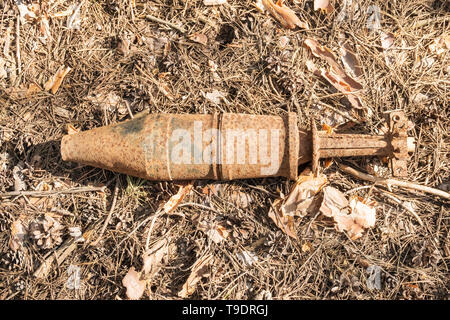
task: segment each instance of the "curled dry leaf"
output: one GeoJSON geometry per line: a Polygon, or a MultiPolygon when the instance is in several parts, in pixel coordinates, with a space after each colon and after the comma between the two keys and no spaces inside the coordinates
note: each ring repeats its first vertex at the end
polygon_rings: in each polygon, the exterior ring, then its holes
{"type": "Polygon", "coordinates": [[[178,192],[170,198],[168,202],[164,204],[163,208],[165,212],[165,213],[169,213],[176,209],[176,208],[181,202],[185,196],[186,195],[192,190],[193,186],[192,182],[188,184],[183,186],[180,186],[178,192]]]}
{"type": "Polygon", "coordinates": [[[203,45],[207,45],[208,40],[207,36],[201,33],[196,32],[196,33],[191,34],[189,37],[189,39],[195,42],[199,43],[203,45]]]}
{"type": "Polygon", "coordinates": [[[40,87],[36,84],[35,83],[31,83],[28,88],[26,92],[26,97],[30,97],[36,93],[42,91],[40,87]]]}
{"type": "Polygon", "coordinates": [[[229,234],[229,231],[225,227],[220,224],[216,223],[212,223],[207,221],[202,221],[199,225],[199,230],[203,231],[213,242],[217,244],[228,238],[229,234]]]}
{"type": "Polygon", "coordinates": [[[48,40],[46,39],[51,39],[51,35],[48,17],[46,11],[45,13],[44,11],[39,20],[39,27],[41,35],[40,39],[41,39],[44,41],[48,40]]]}
{"type": "Polygon", "coordinates": [[[50,91],[54,94],[56,93],[60,86],[65,76],[71,71],[71,67],[65,67],[63,64],[58,70],[54,76],[53,76],[45,83],[44,88],[46,91],[50,91]]]}
{"type": "Polygon", "coordinates": [[[74,124],[69,124],[71,123],[67,124],[67,134],[70,135],[78,133],[80,130],[75,128],[73,125],[74,124]]]}
{"type": "Polygon", "coordinates": [[[22,22],[29,21],[36,19],[36,18],[39,13],[39,5],[28,5],[28,6],[22,3],[21,3],[17,5],[22,22]]]}
{"type": "Polygon", "coordinates": [[[27,232],[21,220],[22,219],[18,219],[12,223],[11,226],[11,236],[9,244],[9,247],[14,251],[15,251],[23,247],[24,242],[27,232]]]}
{"type": "Polygon", "coordinates": [[[129,39],[128,40],[125,36],[119,38],[117,44],[117,51],[124,56],[127,56],[130,52],[130,45],[131,43],[129,39]]]}
{"type": "Polygon", "coordinates": [[[7,70],[6,72],[5,67],[6,61],[2,58],[0,56],[0,79],[8,78],[7,77],[7,70]]]}
{"type": "Polygon", "coordinates": [[[128,112],[125,101],[118,95],[114,91],[110,91],[106,94],[103,92],[99,92],[93,95],[87,96],[85,99],[100,107],[105,109],[110,112],[117,111],[121,115],[127,114],[128,112]]]}
{"type": "Polygon", "coordinates": [[[161,262],[163,258],[168,256],[169,250],[169,243],[166,238],[158,241],[150,248],[144,253],[143,257],[143,261],[144,265],[142,271],[147,279],[152,277],[159,271],[161,262]]]}
{"type": "Polygon", "coordinates": [[[320,10],[324,13],[329,14],[333,11],[333,8],[330,2],[330,0],[314,0],[314,9],[315,11],[320,10]]]}
{"type": "Polygon", "coordinates": [[[140,277],[141,273],[135,271],[134,267],[131,267],[128,272],[126,276],[123,278],[122,282],[123,286],[127,289],[126,294],[128,298],[129,299],[133,300],[137,300],[141,298],[145,290],[146,284],[145,280],[140,280],[140,277]]]}
{"type": "MultiPolygon", "coordinates": [[[[403,65],[407,58],[407,50],[399,50],[394,48],[395,37],[393,33],[380,31],[380,38],[384,56],[385,58],[386,65],[390,67],[394,67],[398,65],[403,65]]],[[[406,47],[406,42],[402,39],[402,49],[406,47]]]]}
{"type": "Polygon", "coordinates": [[[236,255],[240,262],[246,267],[250,267],[255,263],[258,261],[258,257],[252,252],[244,250],[244,251],[237,253],[236,255]]]}
{"type": "Polygon", "coordinates": [[[443,55],[446,51],[450,49],[450,34],[445,35],[445,34],[437,38],[430,44],[428,48],[430,52],[439,56],[443,55]]]}
{"type": "Polygon", "coordinates": [[[311,51],[314,56],[324,59],[330,66],[330,70],[325,70],[325,68],[317,69],[310,61],[307,65],[308,69],[316,74],[319,74],[338,90],[346,95],[352,106],[358,109],[362,109],[363,106],[358,94],[359,90],[363,89],[362,85],[348,75],[346,73],[337,61],[333,53],[327,48],[321,45],[315,39],[306,39],[304,43],[311,51]]]}
{"type": "Polygon", "coordinates": [[[79,4],[75,4],[71,6],[71,13],[67,20],[67,28],[70,29],[75,29],[79,30],[81,25],[80,10],[83,3],[83,1],[82,0],[79,4]]]}
{"type": "MultiPolygon", "coordinates": [[[[212,60],[208,60],[209,71],[211,72],[212,76],[214,81],[218,82],[222,80],[221,79],[217,72],[218,68],[218,65],[212,60]]],[[[218,90],[213,90],[216,91],[218,90]]]]}
{"type": "Polygon", "coordinates": [[[343,193],[342,193],[337,189],[333,187],[328,186],[323,189],[323,198],[322,203],[320,209],[321,213],[326,216],[331,218],[337,216],[341,214],[342,210],[348,207],[348,201],[343,193]]]}
{"type": "Polygon", "coordinates": [[[273,204],[273,208],[270,209],[269,216],[279,228],[291,237],[296,239],[297,237],[294,228],[294,217],[303,217],[308,213],[313,211],[316,205],[315,196],[323,187],[327,183],[327,179],[325,175],[314,176],[309,168],[302,172],[293,186],[288,196],[284,199],[276,199],[273,204]]]}
{"type": "Polygon", "coordinates": [[[342,44],[340,48],[341,58],[341,60],[347,72],[351,73],[355,78],[359,80],[362,76],[362,69],[358,58],[354,52],[353,52],[348,44],[342,44]]]}
{"type": "Polygon", "coordinates": [[[265,8],[263,3],[262,0],[255,0],[257,1],[253,4],[256,9],[262,13],[266,12],[265,11],[265,8]]]}
{"type": "Polygon", "coordinates": [[[234,204],[243,209],[247,208],[250,204],[254,202],[253,196],[252,198],[250,194],[239,190],[233,190],[233,187],[232,189],[230,197],[230,198],[234,204]]]}
{"type": "Polygon", "coordinates": [[[181,289],[177,295],[182,298],[186,298],[194,293],[196,289],[197,284],[202,278],[210,275],[210,266],[213,262],[214,258],[212,254],[208,254],[203,257],[197,260],[193,265],[191,273],[181,289]]]}
{"type": "Polygon", "coordinates": [[[298,27],[305,29],[310,29],[307,23],[300,20],[297,16],[293,10],[287,7],[283,4],[284,0],[278,0],[276,4],[271,0],[262,0],[264,7],[281,23],[283,27],[290,29],[294,29],[298,27]]]}
{"type": "Polygon", "coordinates": [[[340,191],[335,188],[329,186],[323,189],[323,198],[320,210],[322,214],[333,219],[336,223],[335,227],[340,232],[346,231],[351,239],[355,240],[362,236],[364,229],[372,227],[375,225],[375,215],[376,211],[375,206],[375,202],[364,202],[360,199],[355,197],[349,203],[345,196],[340,191]]]}
{"type": "Polygon", "coordinates": [[[362,199],[358,197],[354,197],[350,202],[351,214],[356,223],[360,225],[365,228],[375,227],[376,217],[376,202],[372,201],[366,201],[366,202],[362,199]]]}
{"type": "Polygon", "coordinates": [[[203,94],[206,99],[210,101],[214,104],[216,105],[220,105],[222,102],[222,100],[225,104],[229,104],[229,102],[226,98],[224,93],[215,89],[211,92],[209,92],[205,94],[203,94]]]}

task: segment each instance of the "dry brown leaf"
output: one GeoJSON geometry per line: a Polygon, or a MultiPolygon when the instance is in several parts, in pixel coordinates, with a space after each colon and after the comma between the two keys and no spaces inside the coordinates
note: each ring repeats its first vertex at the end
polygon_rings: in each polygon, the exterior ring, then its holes
{"type": "Polygon", "coordinates": [[[272,205],[272,207],[270,208],[268,216],[272,219],[276,226],[278,227],[285,233],[289,236],[295,239],[297,239],[297,237],[294,224],[294,216],[284,215],[281,209],[282,204],[283,200],[281,199],[276,199],[272,205]]]}
{"type": "Polygon", "coordinates": [[[371,202],[363,201],[360,197],[355,197],[350,200],[351,215],[352,215],[356,223],[360,225],[365,228],[375,227],[376,217],[376,202],[372,201],[371,202]]]}
{"type": "Polygon", "coordinates": [[[362,103],[360,99],[357,95],[352,93],[352,89],[350,85],[338,75],[333,73],[332,71],[327,71],[323,69],[322,69],[320,73],[322,76],[324,78],[332,85],[338,90],[346,95],[346,97],[354,108],[358,109],[362,109],[364,108],[362,103]]]}
{"type": "Polygon", "coordinates": [[[126,103],[118,94],[113,91],[109,91],[106,95],[104,92],[99,92],[95,94],[86,97],[86,101],[87,100],[100,107],[110,112],[117,111],[121,115],[127,114],[128,112],[126,105],[126,103]]]}
{"type": "Polygon", "coordinates": [[[349,45],[345,44],[342,44],[340,48],[341,58],[342,63],[343,63],[346,70],[353,75],[356,79],[360,79],[362,76],[362,69],[358,58],[354,52],[350,49],[349,45]]]}
{"type": "Polygon", "coordinates": [[[210,268],[209,268],[213,261],[213,254],[208,254],[203,257],[197,260],[193,265],[191,273],[181,289],[177,295],[182,298],[187,298],[195,292],[197,284],[203,277],[209,276],[210,272],[210,268]]]}
{"type": "Polygon", "coordinates": [[[363,233],[365,228],[373,227],[375,224],[375,202],[364,203],[361,199],[355,197],[349,203],[345,196],[338,190],[332,187],[327,187],[323,189],[323,200],[319,211],[324,215],[333,219],[335,223],[336,230],[340,232],[346,232],[352,240],[358,239],[363,233]]]}
{"type": "Polygon", "coordinates": [[[196,33],[191,34],[189,37],[189,39],[195,42],[199,43],[203,45],[207,45],[208,40],[207,36],[201,33],[196,32],[196,33]]]}
{"type": "Polygon", "coordinates": [[[342,81],[348,89],[347,91],[355,91],[363,89],[363,86],[358,82],[346,74],[342,67],[340,66],[331,50],[319,44],[316,40],[312,39],[305,39],[304,43],[311,51],[314,56],[321,58],[327,61],[331,68],[330,73],[332,73],[342,81]]]}
{"type": "Polygon", "coordinates": [[[312,172],[308,169],[307,169],[301,173],[282,206],[282,210],[286,215],[302,217],[307,214],[309,209],[313,203],[314,197],[323,187],[327,183],[327,179],[325,175],[321,174],[315,178],[312,172]]]}
{"type": "Polygon", "coordinates": [[[124,56],[127,56],[130,52],[130,44],[131,44],[130,40],[125,37],[122,37],[118,39],[117,46],[117,51],[124,56]]]}
{"type": "Polygon", "coordinates": [[[303,253],[311,251],[311,243],[307,241],[303,243],[301,247],[302,252],[305,252],[303,253]]]}
{"type": "Polygon", "coordinates": [[[253,3],[253,5],[256,9],[262,13],[266,12],[265,11],[265,8],[263,2],[262,4],[262,0],[257,0],[255,1],[257,2],[253,3]]]}
{"type": "Polygon", "coordinates": [[[71,71],[71,67],[65,67],[63,64],[58,70],[54,76],[53,76],[45,83],[44,88],[46,91],[50,91],[54,94],[56,93],[60,86],[65,76],[71,71]]]}
{"type": "Polygon", "coordinates": [[[28,20],[28,21],[36,19],[36,18],[39,13],[39,9],[40,11],[39,5],[28,5],[28,6],[22,3],[21,3],[17,5],[21,19],[24,21],[28,20]]]}
{"type": "Polygon", "coordinates": [[[40,39],[44,40],[51,39],[51,34],[50,30],[49,21],[46,13],[44,12],[39,19],[39,27],[41,35],[40,39]]]}
{"type": "Polygon", "coordinates": [[[9,246],[13,251],[15,251],[23,247],[24,242],[26,234],[26,229],[23,224],[21,220],[22,219],[18,219],[12,223],[11,226],[11,235],[10,239],[9,246]]]}
{"type": "Polygon", "coordinates": [[[42,91],[40,87],[34,83],[32,83],[26,88],[23,84],[19,87],[13,87],[7,88],[5,89],[5,93],[9,94],[11,98],[15,99],[28,98],[32,97],[35,94],[41,91],[42,91]]]}
{"type": "Polygon", "coordinates": [[[36,93],[37,93],[43,90],[36,84],[34,83],[31,83],[28,88],[25,95],[27,96],[25,97],[30,97],[36,93]]]}
{"type": "Polygon", "coordinates": [[[217,223],[211,223],[207,221],[202,221],[199,225],[199,230],[203,231],[213,242],[217,244],[228,238],[229,234],[229,231],[223,226],[217,223]]]}
{"type": "Polygon", "coordinates": [[[321,10],[321,12],[328,14],[330,14],[333,10],[333,8],[330,2],[330,0],[314,0],[314,11],[321,10]]]}
{"type": "Polygon", "coordinates": [[[83,1],[82,1],[78,4],[73,4],[70,9],[73,10],[69,18],[68,16],[67,22],[66,24],[68,29],[75,29],[79,30],[81,26],[81,23],[80,10],[83,3],[83,1]]]}
{"type": "Polygon", "coordinates": [[[74,124],[69,124],[71,123],[67,124],[67,134],[70,135],[78,133],[80,130],[75,128],[73,125],[74,124]]]}
{"type": "Polygon", "coordinates": [[[192,190],[193,186],[192,182],[188,184],[180,187],[177,193],[178,194],[173,195],[164,205],[163,208],[165,212],[165,213],[169,213],[176,209],[176,207],[180,204],[184,197],[186,195],[192,190]]]}
{"type": "Polygon", "coordinates": [[[442,35],[434,40],[428,47],[431,53],[435,54],[439,56],[443,55],[446,51],[450,49],[450,35],[442,35]]]}
{"type": "Polygon", "coordinates": [[[225,104],[229,104],[229,102],[226,98],[225,94],[222,92],[215,89],[211,92],[209,92],[205,94],[202,91],[202,94],[205,98],[211,102],[216,105],[220,105],[223,101],[225,104]]]}
{"type": "Polygon", "coordinates": [[[251,196],[250,194],[237,190],[232,190],[232,192],[230,196],[230,198],[234,204],[241,208],[247,208],[254,200],[251,196]]]}
{"type": "Polygon", "coordinates": [[[293,10],[287,7],[283,4],[284,0],[278,0],[276,4],[271,0],[261,0],[264,6],[282,25],[282,26],[290,29],[294,29],[298,27],[305,29],[310,29],[307,23],[300,20],[297,16],[293,10]]]}
{"type": "Polygon", "coordinates": [[[143,258],[143,262],[144,264],[142,270],[147,279],[151,278],[159,271],[161,262],[163,258],[168,256],[169,250],[169,242],[165,239],[163,239],[158,241],[150,248],[144,253],[143,258]]]}
{"type": "MultiPolygon", "coordinates": [[[[407,58],[407,51],[403,50],[395,49],[394,45],[395,37],[393,33],[386,33],[382,31],[380,33],[380,38],[382,46],[385,59],[386,65],[390,67],[394,67],[398,65],[403,65],[407,58]]],[[[402,40],[402,48],[406,48],[406,41],[402,40]]]]}
{"type": "Polygon", "coordinates": [[[123,278],[122,283],[127,290],[126,292],[127,298],[133,300],[137,300],[141,298],[145,290],[146,285],[146,281],[142,280],[140,280],[140,277],[141,273],[135,271],[134,267],[131,267],[128,272],[126,276],[123,278]]]}
{"type": "Polygon", "coordinates": [[[359,90],[363,89],[362,85],[354,79],[349,76],[338,63],[333,53],[327,48],[321,45],[315,39],[306,39],[304,43],[311,51],[314,56],[324,59],[331,66],[329,71],[322,68],[319,71],[312,62],[307,62],[307,68],[317,75],[318,73],[339,91],[345,94],[352,106],[358,109],[363,109],[362,103],[358,95],[359,90]]]}
{"type": "Polygon", "coordinates": [[[323,189],[323,198],[322,203],[320,208],[320,212],[324,215],[328,217],[333,217],[337,216],[341,214],[344,208],[348,207],[348,201],[344,195],[338,189],[328,186],[323,189]]]}
{"type": "Polygon", "coordinates": [[[276,199],[273,204],[272,208],[269,211],[269,216],[279,228],[291,237],[296,239],[297,237],[294,228],[294,217],[304,217],[306,214],[314,209],[316,204],[315,200],[315,196],[327,182],[326,176],[320,175],[315,178],[310,169],[305,169],[299,176],[296,182],[293,186],[288,196],[284,199],[276,199]]]}

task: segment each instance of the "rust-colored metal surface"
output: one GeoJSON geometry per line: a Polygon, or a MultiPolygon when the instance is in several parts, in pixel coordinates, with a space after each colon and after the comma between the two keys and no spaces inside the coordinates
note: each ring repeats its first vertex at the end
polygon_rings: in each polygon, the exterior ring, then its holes
{"type": "Polygon", "coordinates": [[[318,171],[320,158],[360,156],[381,155],[389,156],[391,161],[391,167],[393,176],[403,177],[407,175],[407,161],[409,157],[408,153],[415,151],[414,139],[407,136],[407,119],[404,113],[400,111],[389,112],[387,119],[389,130],[386,135],[342,134],[330,134],[326,131],[318,131],[313,123],[312,128],[312,164],[314,173],[318,171]]]}
{"type": "Polygon", "coordinates": [[[289,113],[285,116],[272,116],[223,113],[208,115],[172,114],[145,114],[121,123],[64,136],[61,143],[61,152],[63,160],[81,163],[151,180],[179,180],[202,179],[225,180],[281,176],[296,180],[298,165],[313,160],[313,170],[318,171],[320,158],[377,155],[387,155],[392,157],[394,174],[405,174],[408,151],[406,128],[402,126],[406,118],[403,114],[390,115],[390,133],[383,136],[344,134],[331,134],[316,130],[314,124],[312,132],[297,129],[297,114],[289,113]]]}
{"type": "Polygon", "coordinates": [[[283,176],[294,180],[297,176],[299,145],[299,138],[296,115],[291,113],[284,117],[276,116],[233,114],[194,115],[166,114],[144,115],[132,120],[71,135],[64,136],[61,143],[61,152],[63,160],[76,162],[102,168],[151,180],[175,180],[204,179],[225,180],[277,176],[283,176]]]}

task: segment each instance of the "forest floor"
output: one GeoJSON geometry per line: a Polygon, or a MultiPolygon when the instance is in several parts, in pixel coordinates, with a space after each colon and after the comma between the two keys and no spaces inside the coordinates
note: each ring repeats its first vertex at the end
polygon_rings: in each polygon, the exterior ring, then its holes
{"type": "Polygon", "coordinates": [[[288,0],[284,2],[309,28],[286,29],[270,12],[257,9],[255,0],[231,0],[211,7],[202,0],[42,1],[24,2],[21,14],[15,0],[0,1],[0,299],[127,299],[125,275],[143,287],[137,299],[449,299],[450,201],[435,195],[394,186],[390,188],[357,179],[337,167],[340,162],[372,175],[390,177],[389,164],[377,157],[335,159],[323,171],[330,185],[349,197],[358,196],[376,202],[376,223],[357,239],[337,230],[331,220],[315,214],[294,218],[295,239],[284,233],[268,216],[275,199],[288,194],[293,183],[283,178],[250,179],[221,182],[195,181],[192,189],[172,212],[162,215],[160,208],[180,190],[179,182],[153,182],[61,160],[60,139],[71,130],[87,130],[122,121],[145,110],[151,113],[206,113],[223,112],[274,115],[296,112],[300,127],[311,128],[311,118],[340,132],[381,134],[387,111],[404,110],[410,122],[409,134],[416,139],[416,150],[409,161],[407,181],[449,192],[450,175],[449,6],[445,1],[422,0],[356,1],[330,1],[333,10],[314,10],[314,0],[288,0]],[[354,75],[363,88],[356,93],[362,106],[360,110],[310,66],[325,68],[326,59],[312,55],[304,40],[312,39],[331,50],[338,64],[354,75]],[[219,241],[204,225],[221,225],[219,241]],[[353,64],[341,57],[347,51],[359,61],[353,64]],[[47,81],[60,71],[62,82],[47,81]],[[188,292],[182,292],[187,279],[192,282],[188,292]],[[150,254],[152,267],[144,272],[150,254]],[[139,279],[132,279],[134,269],[139,279]]]}

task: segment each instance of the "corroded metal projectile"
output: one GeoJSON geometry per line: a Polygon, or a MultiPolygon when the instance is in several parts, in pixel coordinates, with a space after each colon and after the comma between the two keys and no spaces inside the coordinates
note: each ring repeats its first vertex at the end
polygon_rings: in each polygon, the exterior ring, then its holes
{"type": "Polygon", "coordinates": [[[273,116],[223,113],[208,115],[170,114],[144,114],[124,122],[64,136],[61,143],[62,159],[102,168],[150,180],[182,180],[201,179],[224,180],[281,176],[296,180],[299,165],[312,160],[314,170],[318,170],[319,158],[380,155],[385,155],[391,157],[394,176],[401,176],[407,174],[406,163],[408,152],[414,151],[413,139],[406,136],[406,118],[402,112],[390,113],[389,124],[389,131],[386,135],[378,136],[351,134],[330,134],[325,131],[317,131],[314,124],[312,131],[298,130],[296,114],[290,113],[285,116],[273,116]]]}

